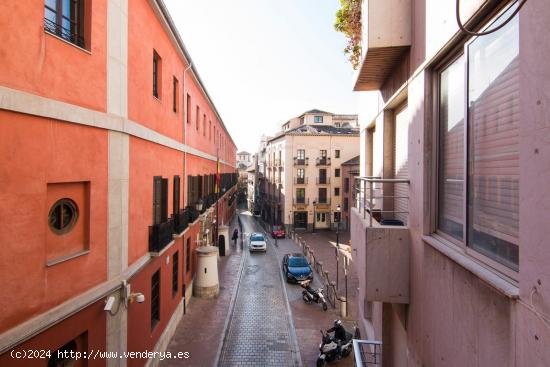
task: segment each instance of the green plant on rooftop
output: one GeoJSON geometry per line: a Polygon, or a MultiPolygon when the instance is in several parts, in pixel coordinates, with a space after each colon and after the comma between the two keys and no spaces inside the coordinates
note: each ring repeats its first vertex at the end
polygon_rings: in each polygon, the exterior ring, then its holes
{"type": "Polygon", "coordinates": [[[336,13],[336,19],[334,25],[335,30],[344,34],[348,38],[348,42],[344,51],[355,70],[359,65],[361,57],[361,4],[362,0],[340,0],[341,6],[336,13]]]}

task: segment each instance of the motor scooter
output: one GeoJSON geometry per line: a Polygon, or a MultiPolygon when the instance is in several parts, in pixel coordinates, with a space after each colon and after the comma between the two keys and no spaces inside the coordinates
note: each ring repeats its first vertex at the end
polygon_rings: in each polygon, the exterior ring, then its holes
{"type": "Polygon", "coordinates": [[[302,292],[302,297],[305,303],[310,303],[314,302],[317,303],[321,303],[324,311],[327,311],[328,307],[322,288],[315,289],[310,286],[311,280],[300,281],[299,283],[302,288],[305,288],[302,292]]]}
{"type": "Polygon", "coordinates": [[[350,355],[353,349],[353,338],[360,338],[360,334],[358,329],[355,325],[353,332],[353,334],[346,332],[346,339],[340,341],[340,348],[338,348],[338,340],[329,334],[320,330],[323,339],[319,345],[319,355],[315,366],[320,367],[324,366],[328,362],[332,362],[346,357],[350,355]]]}

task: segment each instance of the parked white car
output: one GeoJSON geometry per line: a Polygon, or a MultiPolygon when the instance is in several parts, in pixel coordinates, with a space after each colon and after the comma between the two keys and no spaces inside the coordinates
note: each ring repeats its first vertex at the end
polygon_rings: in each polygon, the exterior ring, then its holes
{"type": "Polygon", "coordinates": [[[264,235],[260,233],[253,233],[250,235],[249,242],[249,250],[250,252],[257,251],[262,251],[266,252],[267,250],[267,245],[266,240],[264,235]]]}

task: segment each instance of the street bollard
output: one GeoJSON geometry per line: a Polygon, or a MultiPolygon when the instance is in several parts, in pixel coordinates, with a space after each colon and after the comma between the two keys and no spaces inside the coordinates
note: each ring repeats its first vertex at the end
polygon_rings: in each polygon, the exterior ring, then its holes
{"type": "Polygon", "coordinates": [[[341,297],[339,298],[340,302],[340,314],[342,318],[347,318],[347,300],[345,297],[341,297]]]}

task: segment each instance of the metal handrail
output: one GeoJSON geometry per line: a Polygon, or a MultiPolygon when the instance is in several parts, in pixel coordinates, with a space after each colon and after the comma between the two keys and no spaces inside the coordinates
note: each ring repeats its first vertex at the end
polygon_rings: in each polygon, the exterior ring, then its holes
{"type": "Polygon", "coordinates": [[[316,184],[321,185],[326,185],[330,184],[330,177],[324,177],[323,181],[322,178],[323,177],[317,177],[316,182],[316,184]]]}
{"type": "Polygon", "coordinates": [[[294,165],[297,166],[303,165],[307,166],[309,162],[309,157],[300,158],[296,157],[294,157],[294,165]]]}
{"type": "Polygon", "coordinates": [[[302,201],[298,201],[295,197],[293,200],[293,205],[309,205],[309,198],[304,198],[304,200],[302,201]]]}
{"type": "Polygon", "coordinates": [[[356,367],[381,366],[382,364],[382,342],[373,340],[365,340],[353,339],[353,347],[356,367]]]}
{"type": "Polygon", "coordinates": [[[410,179],[381,178],[377,176],[368,176],[364,177],[358,176],[354,178],[353,195],[355,207],[363,211],[363,218],[366,219],[367,212],[369,215],[369,226],[372,227],[374,211],[378,213],[406,214],[410,213],[408,211],[396,210],[375,209],[375,200],[380,199],[404,199],[408,200],[409,196],[388,195],[384,195],[383,188],[376,188],[374,184],[410,184],[410,179]],[[374,194],[374,189],[383,191],[380,194],[374,194]]]}

